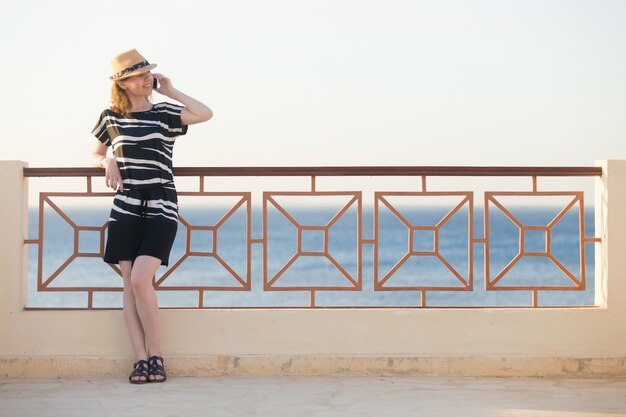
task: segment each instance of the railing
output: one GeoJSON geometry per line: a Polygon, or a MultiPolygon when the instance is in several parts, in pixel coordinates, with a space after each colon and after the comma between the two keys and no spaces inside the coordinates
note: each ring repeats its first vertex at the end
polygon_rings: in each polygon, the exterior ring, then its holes
{"type": "MultiPolygon", "coordinates": [[[[505,307],[540,307],[539,295],[545,292],[567,291],[582,292],[587,290],[586,245],[599,244],[600,238],[587,235],[585,227],[585,192],[540,190],[538,179],[544,177],[593,177],[602,175],[601,167],[227,167],[201,168],[181,167],[174,170],[175,177],[196,177],[198,181],[196,190],[179,189],[179,197],[218,199],[229,198],[232,204],[215,222],[200,224],[188,218],[182,209],[179,218],[179,236],[185,243],[175,260],[153,283],[159,292],[195,293],[197,302],[184,304],[186,308],[351,308],[501,307],[488,302],[477,305],[452,301],[444,305],[429,302],[431,296],[459,293],[483,295],[504,292],[530,294],[529,302],[510,301],[505,307]],[[253,237],[253,191],[221,192],[205,187],[205,177],[310,177],[308,190],[262,191],[261,235],[253,237]],[[320,190],[317,177],[414,177],[418,180],[413,191],[374,191],[371,201],[364,201],[363,191],[320,190]],[[526,191],[484,191],[478,199],[475,190],[451,191],[431,189],[428,178],[437,177],[523,177],[530,179],[526,191]],[[527,222],[504,202],[511,197],[524,199],[524,206],[533,207],[533,200],[553,198],[563,202],[562,206],[544,222],[527,222]],[[327,198],[343,200],[331,213],[327,206],[325,220],[315,224],[283,202],[289,198],[312,204],[317,200],[327,198]],[[533,271],[532,260],[539,260],[562,274],[565,282],[543,282],[541,275],[508,280],[513,270],[533,271]],[[182,285],[173,278],[184,265],[198,260],[211,261],[203,270],[211,277],[230,278],[230,285],[186,275],[182,285]],[[228,293],[246,292],[252,295],[235,305],[217,305],[206,297],[217,292],[228,293]],[[295,252],[285,254],[284,237],[275,235],[278,218],[294,230],[295,252]],[[225,225],[233,223],[237,213],[241,213],[236,235],[241,237],[241,247],[224,247],[225,225]],[[512,257],[494,262],[493,251],[502,249],[501,243],[516,233],[517,246],[512,257]],[[308,295],[283,302],[259,304],[257,299],[282,291],[308,295]],[[368,302],[329,302],[327,294],[367,293],[368,302]],[[482,251],[483,263],[482,287],[475,286],[475,258],[482,251]],[[372,208],[372,235],[364,236],[364,206],[372,208]],[[304,284],[298,279],[314,261],[323,266],[304,284]],[[570,257],[577,258],[575,271],[571,262],[563,262],[557,247],[565,241],[570,257]],[[403,248],[390,246],[384,236],[392,229],[404,235],[398,240],[398,233],[389,240],[398,242],[404,239],[403,248]],[[575,234],[562,239],[561,225],[573,218],[575,234]],[[516,230],[505,237],[495,225],[496,219],[516,230]],[[386,301],[386,294],[402,294],[400,303],[386,301]],[[483,221],[482,236],[476,235],[476,219],[483,221]],[[330,279],[319,272],[332,270],[339,278],[330,279]],[[257,262],[253,255],[257,247],[262,250],[261,259],[257,262]],[[371,263],[364,255],[364,248],[371,248],[371,263]],[[482,204],[482,213],[476,217],[477,202],[482,204]],[[454,242],[454,257],[447,246],[450,241],[454,242]],[[341,238],[342,248],[335,247],[337,235],[341,238]],[[425,273],[414,272],[425,265],[429,265],[425,273]],[[286,278],[290,270],[296,270],[295,278],[286,278]],[[241,255],[241,260],[231,261],[233,253],[241,255]],[[347,230],[337,233],[340,223],[347,230]],[[257,268],[263,283],[256,275],[257,268]]],[[[81,177],[86,179],[84,192],[59,192],[43,191],[39,193],[38,236],[26,239],[24,243],[37,249],[36,279],[38,292],[86,293],[85,309],[99,308],[93,296],[122,291],[121,279],[112,285],[53,285],[72,263],[89,258],[102,258],[107,225],[81,225],[63,210],[55,200],[62,197],[77,199],[114,196],[112,192],[94,192],[93,178],[102,176],[104,171],[94,168],[24,168],[25,177],[81,177]],[[49,248],[44,243],[46,224],[44,213],[47,208],[56,213],[73,231],[73,252],[49,274],[44,272],[44,261],[49,248]],[[81,250],[81,235],[97,234],[97,250],[81,250]]],[[[285,225],[279,233],[287,233],[285,225]]],[[[111,266],[119,275],[119,268],[111,266]]]]}

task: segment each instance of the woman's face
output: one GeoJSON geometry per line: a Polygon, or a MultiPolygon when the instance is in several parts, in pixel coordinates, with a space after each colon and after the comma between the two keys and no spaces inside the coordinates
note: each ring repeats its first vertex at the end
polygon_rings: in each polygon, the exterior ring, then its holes
{"type": "Polygon", "coordinates": [[[131,94],[139,96],[148,96],[152,94],[154,77],[153,77],[152,73],[148,72],[138,75],[132,76],[118,82],[122,89],[131,94]]]}

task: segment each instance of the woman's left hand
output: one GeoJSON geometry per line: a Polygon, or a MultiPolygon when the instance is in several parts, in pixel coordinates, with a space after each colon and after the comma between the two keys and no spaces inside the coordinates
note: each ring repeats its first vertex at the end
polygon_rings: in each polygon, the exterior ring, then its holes
{"type": "Polygon", "coordinates": [[[170,79],[161,74],[156,73],[152,75],[158,82],[158,87],[154,91],[166,96],[170,97],[173,93],[175,89],[174,88],[172,83],[170,79]]]}

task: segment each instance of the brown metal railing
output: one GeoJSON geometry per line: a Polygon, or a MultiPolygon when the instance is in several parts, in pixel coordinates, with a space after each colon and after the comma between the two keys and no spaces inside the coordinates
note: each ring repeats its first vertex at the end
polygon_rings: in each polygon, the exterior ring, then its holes
{"type": "MultiPolygon", "coordinates": [[[[180,215],[180,225],[186,229],[185,253],[154,282],[155,289],[165,291],[195,291],[198,295],[197,308],[212,308],[204,304],[205,291],[252,291],[252,245],[261,245],[263,254],[263,291],[303,291],[311,294],[308,306],[291,306],[287,308],[318,307],[315,294],[321,291],[363,291],[363,247],[373,248],[373,288],[374,292],[393,291],[410,291],[420,293],[420,301],[415,307],[428,307],[427,294],[432,291],[474,291],[474,245],[484,245],[484,287],[486,291],[530,291],[532,295],[531,307],[538,307],[538,291],[582,291],[586,288],[585,243],[599,243],[601,238],[585,236],[584,217],[584,193],[580,191],[538,191],[538,177],[593,177],[602,175],[601,167],[445,167],[387,166],[383,167],[181,167],[173,169],[175,176],[198,177],[198,189],[194,191],[179,191],[179,196],[236,197],[238,201],[214,225],[195,225],[180,215]],[[315,182],[317,176],[408,176],[421,177],[421,186],[418,191],[396,192],[374,192],[374,236],[370,239],[363,237],[363,197],[361,191],[319,191],[315,182]],[[204,178],[212,176],[226,177],[249,176],[310,177],[310,189],[306,191],[280,192],[263,191],[263,236],[254,239],[251,234],[252,214],[252,192],[217,192],[206,190],[204,178]],[[436,176],[457,177],[527,177],[531,180],[528,192],[484,192],[484,236],[474,236],[474,191],[448,192],[427,189],[427,178],[436,176]],[[165,286],[168,277],[189,258],[198,256],[213,258],[236,280],[238,286],[199,285],[191,286],[165,286]],[[490,269],[490,210],[498,210],[519,228],[518,255],[503,269],[494,274],[490,269]],[[297,260],[306,257],[315,257],[331,263],[346,281],[346,286],[327,285],[280,286],[280,278],[297,260]],[[407,229],[408,245],[400,260],[385,274],[379,273],[379,212],[381,208],[390,211],[407,229]],[[406,262],[421,257],[435,258],[459,281],[454,285],[417,285],[389,286],[389,280],[406,262]],[[514,216],[500,200],[511,195],[531,199],[535,197],[562,197],[570,200],[547,226],[526,225],[514,216]],[[295,227],[297,247],[295,254],[274,274],[268,273],[268,212],[270,208],[278,212],[295,227]],[[543,257],[549,260],[571,281],[571,285],[507,285],[502,282],[507,273],[524,257],[543,257]],[[328,223],[319,225],[301,224],[279,201],[279,197],[321,197],[343,196],[348,199],[328,223]],[[215,244],[222,225],[240,208],[246,212],[245,274],[238,273],[221,255],[215,244]],[[577,209],[580,228],[578,239],[580,267],[578,272],[569,271],[553,254],[551,234],[554,226],[572,209],[577,209]],[[445,257],[439,246],[440,229],[453,217],[459,215],[461,209],[467,209],[468,271],[457,271],[445,257]],[[433,197],[457,198],[459,202],[435,225],[412,224],[389,199],[396,198],[414,198],[433,197]],[[356,274],[350,274],[329,250],[330,229],[350,209],[356,210],[357,218],[356,237],[356,274]],[[191,245],[193,231],[211,232],[214,247],[209,251],[193,251],[191,245]],[[531,231],[545,233],[545,251],[526,251],[524,237],[531,231]],[[303,249],[303,233],[318,232],[323,235],[322,249],[312,251],[303,249]],[[433,234],[433,250],[416,250],[413,246],[414,234],[425,232],[433,234]]],[[[25,240],[24,244],[38,246],[37,291],[78,291],[87,293],[87,309],[93,308],[93,293],[100,291],[121,291],[123,286],[111,287],[54,287],[50,284],[77,258],[103,256],[106,226],[82,226],[73,221],[53,199],[57,197],[94,197],[113,196],[113,192],[93,192],[92,178],[103,176],[103,170],[96,168],[24,168],[24,177],[82,177],[86,179],[86,192],[40,192],[39,197],[39,237],[25,240]],[[44,254],[43,241],[45,226],[43,212],[46,205],[57,213],[74,231],[74,252],[60,267],[47,277],[41,274],[44,254]],[[79,238],[81,230],[100,233],[100,252],[84,253],[79,251],[79,238]]],[[[119,268],[111,266],[119,274],[119,268]]]]}
{"type": "MultiPolygon", "coordinates": [[[[174,176],[524,176],[528,177],[547,176],[565,177],[570,176],[602,176],[602,167],[498,167],[464,166],[342,166],[338,167],[328,166],[316,167],[174,167],[174,176]]],[[[24,168],[24,177],[80,177],[103,176],[103,170],[98,168],[24,168]]]]}

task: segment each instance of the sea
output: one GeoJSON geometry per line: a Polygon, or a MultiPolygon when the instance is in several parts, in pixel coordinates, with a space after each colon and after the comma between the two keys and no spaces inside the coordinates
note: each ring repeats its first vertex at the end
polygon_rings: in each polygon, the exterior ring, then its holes
{"type": "MultiPolygon", "coordinates": [[[[227,206],[181,208],[177,236],[171,253],[169,267],[161,266],[157,272],[159,306],[165,308],[193,308],[199,305],[199,287],[218,288],[202,290],[202,308],[310,307],[314,287],[314,306],[343,308],[436,307],[531,307],[533,302],[533,291],[514,287],[542,287],[537,294],[538,306],[594,306],[594,269],[597,243],[584,243],[581,254],[581,236],[595,237],[593,207],[586,207],[582,231],[578,206],[574,205],[556,222],[563,206],[511,207],[505,212],[489,206],[489,236],[485,235],[485,207],[473,207],[473,217],[467,204],[457,208],[446,206],[392,208],[384,205],[360,208],[355,203],[343,211],[338,207],[267,206],[266,211],[250,208],[250,222],[245,204],[233,211],[227,206]],[[505,274],[501,273],[519,254],[523,233],[523,254],[505,274]],[[499,290],[485,290],[487,280],[499,290]],[[518,224],[534,227],[522,232],[518,224]],[[550,247],[545,246],[549,225],[550,247]]],[[[63,207],[64,216],[48,204],[43,206],[43,244],[27,244],[28,256],[27,306],[34,308],[88,308],[88,288],[122,288],[122,278],[98,256],[105,233],[79,227],[101,227],[107,223],[109,207],[63,207]],[[41,272],[38,267],[39,250],[41,254],[41,272]],[[38,280],[47,285],[38,289],[38,280]],[[75,256],[74,252],[92,256],[75,256]]],[[[112,290],[93,292],[93,308],[121,308],[122,292],[112,290]]],[[[37,207],[29,211],[29,239],[39,238],[39,213],[37,207]]]]}

